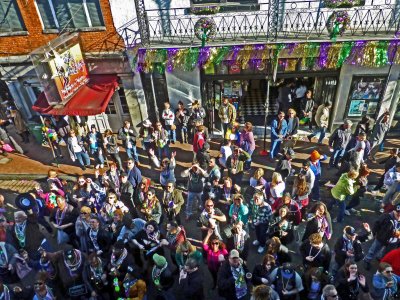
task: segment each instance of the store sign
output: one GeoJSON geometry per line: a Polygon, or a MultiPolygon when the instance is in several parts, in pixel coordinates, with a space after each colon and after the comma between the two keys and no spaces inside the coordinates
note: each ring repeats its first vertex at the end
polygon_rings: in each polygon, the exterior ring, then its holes
{"type": "Polygon", "coordinates": [[[55,57],[49,61],[49,65],[51,72],[51,78],[53,79],[62,102],[69,100],[80,88],[88,82],[88,74],[79,43],[78,43],[60,53],[53,51],[55,57]]]}

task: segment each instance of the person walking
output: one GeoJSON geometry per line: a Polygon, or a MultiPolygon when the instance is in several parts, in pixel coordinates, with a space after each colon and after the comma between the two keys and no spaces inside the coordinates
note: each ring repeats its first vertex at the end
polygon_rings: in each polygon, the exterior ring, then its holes
{"type": "Polygon", "coordinates": [[[282,141],[287,132],[287,122],[284,117],[285,117],[285,113],[282,111],[280,111],[277,118],[272,122],[271,129],[271,141],[270,158],[271,160],[275,158],[278,153],[279,152],[282,141]]]}
{"type": "Polygon", "coordinates": [[[100,166],[100,168],[104,168],[103,144],[103,138],[100,132],[97,131],[96,126],[97,125],[92,124],[91,127],[91,131],[87,134],[86,138],[86,142],[89,146],[89,150],[90,154],[94,156],[95,162],[95,167],[97,170],[100,166]]]}
{"type": "Polygon", "coordinates": [[[383,142],[385,135],[390,128],[390,114],[388,110],[386,110],[377,120],[373,129],[370,142],[371,144],[370,156],[369,159],[374,162],[376,161],[376,154],[379,150],[380,144],[383,142]]]}
{"type": "Polygon", "coordinates": [[[315,116],[315,121],[318,127],[316,131],[315,131],[311,134],[307,136],[308,140],[311,142],[313,137],[319,134],[318,144],[322,144],[323,140],[325,137],[326,131],[329,124],[330,111],[332,107],[332,101],[328,101],[318,106],[315,116]]]}
{"type": "Polygon", "coordinates": [[[352,137],[351,127],[353,121],[346,119],[342,125],[334,131],[329,139],[328,145],[332,154],[329,162],[329,166],[332,167],[338,168],[338,164],[344,155],[346,148],[352,137]]]}
{"type": "Polygon", "coordinates": [[[83,171],[90,167],[90,158],[84,144],[84,141],[81,136],[76,136],[76,134],[74,130],[69,131],[69,136],[67,141],[67,145],[70,156],[72,161],[78,160],[79,163],[83,171]]]}
{"type": "Polygon", "coordinates": [[[226,138],[227,131],[229,127],[232,127],[233,123],[236,119],[236,109],[230,102],[229,104],[229,99],[225,96],[222,101],[222,105],[219,107],[218,114],[222,124],[223,133],[223,137],[226,138]]]}

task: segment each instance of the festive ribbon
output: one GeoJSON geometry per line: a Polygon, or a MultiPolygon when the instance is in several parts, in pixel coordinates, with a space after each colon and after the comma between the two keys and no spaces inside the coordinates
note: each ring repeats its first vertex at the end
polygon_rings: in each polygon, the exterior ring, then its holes
{"type": "Polygon", "coordinates": [[[202,47],[199,52],[198,60],[197,64],[199,67],[203,67],[207,61],[210,55],[210,47],[202,47]]]}
{"type": "Polygon", "coordinates": [[[336,67],[337,61],[342,48],[343,44],[339,43],[340,44],[335,44],[331,46],[328,53],[327,62],[326,68],[331,69],[335,69],[336,67]]]}
{"type": "Polygon", "coordinates": [[[357,41],[351,50],[351,51],[347,59],[346,60],[346,64],[359,65],[360,65],[361,59],[362,55],[363,57],[364,50],[366,43],[366,41],[357,41]]]}
{"type": "Polygon", "coordinates": [[[379,67],[387,65],[388,61],[388,45],[389,45],[388,41],[379,41],[378,44],[378,46],[376,50],[375,65],[375,66],[379,67]]]}
{"type": "Polygon", "coordinates": [[[174,68],[174,59],[177,54],[179,50],[175,48],[172,48],[167,50],[167,54],[168,60],[167,58],[166,68],[168,72],[172,72],[174,68]]]}
{"type": "Polygon", "coordinates": [[[344,62],[350,54],[351,51],[354,45],[354,42],[344,42],[342,45],[341,50],[338,57],[336,64],[336,67],[339,68],[343,65],[344,62]]]}
{"type": "Polygon", "coordinates": [[[324,42],[326,43],[321,43],[320,48],[318,63],[318,65],[320,69],[324,69],[325,68],[327,64],[329,48],[330,48],[332,44],[330,43],[324,42]]]}

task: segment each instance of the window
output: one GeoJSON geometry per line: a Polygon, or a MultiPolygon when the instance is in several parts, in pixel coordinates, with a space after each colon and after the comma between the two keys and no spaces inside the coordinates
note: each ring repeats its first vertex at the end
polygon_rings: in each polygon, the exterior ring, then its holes
{"type": "Polygon", "coordinates": [[[83,28],[104,26],[104,23],[99,2],[99,0],[36,0],[36,4],[40,14],[44,29],[50,29],[79,28],[83,28]]]}
{"type": "Polygon", "coordinates": [[[119,96],[120,98],[120,102],[123,114],[129,114],[129,108],[127,102],[126,96],[123,88],[121,86],[118,91],[119,96]]]}
{"type": "Polygon", "coordinates": [[[24,31],[25,29],[16,1],[17,0],[0,0],[0,33],[9,32],[24,31]]]}
{"type": "Polygon", "coordinates": [[[224,12],[250,11],[255,11],[260,10],[260,5],[258,4],[259,0],[223,0],[225,1],[217,0],[191,0],[191,4],[195,6],[215,6],[215,5],[219,7],[219,12],[223,13],[224,12]]]}
{"type": "Polygon", "coordinates": [[[115,105],[114,100],[115,99],[111,98],[105,112],[107,113],[105,114],[117,114],[117,111],[115,105]]]}

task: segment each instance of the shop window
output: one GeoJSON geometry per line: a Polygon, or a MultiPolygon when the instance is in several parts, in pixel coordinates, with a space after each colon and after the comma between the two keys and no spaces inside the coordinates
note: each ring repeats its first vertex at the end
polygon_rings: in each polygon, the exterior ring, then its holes
{"type": "Polygon", "coordinates": [[[97,27],[104,26],[104,23],[99,2],[99,0],[36,0],[36,4],[41,18],[44,29],[65,29],[63,28],[74,29],[97,27]]]}
{"type": "Polygon", "coordinates": [[[129,109],[125,93],[124,89],[121,86],[118,91],[118,92],[120,99],[121,107],[123,115],[124,114],[129,114],[129,109]]]}
{"type": "Polygon", "coordinates": [[[115,99],[111,98],[108,105],[106,109],[106,114],[117,114],[117,112],[114,100],[115,99]]]}
{"type": "Polygon", "coordinates": [[[16,0],[0,0],[0,33],[15,32],[20,31],[24,31],[25,29],[16,0]]]}

